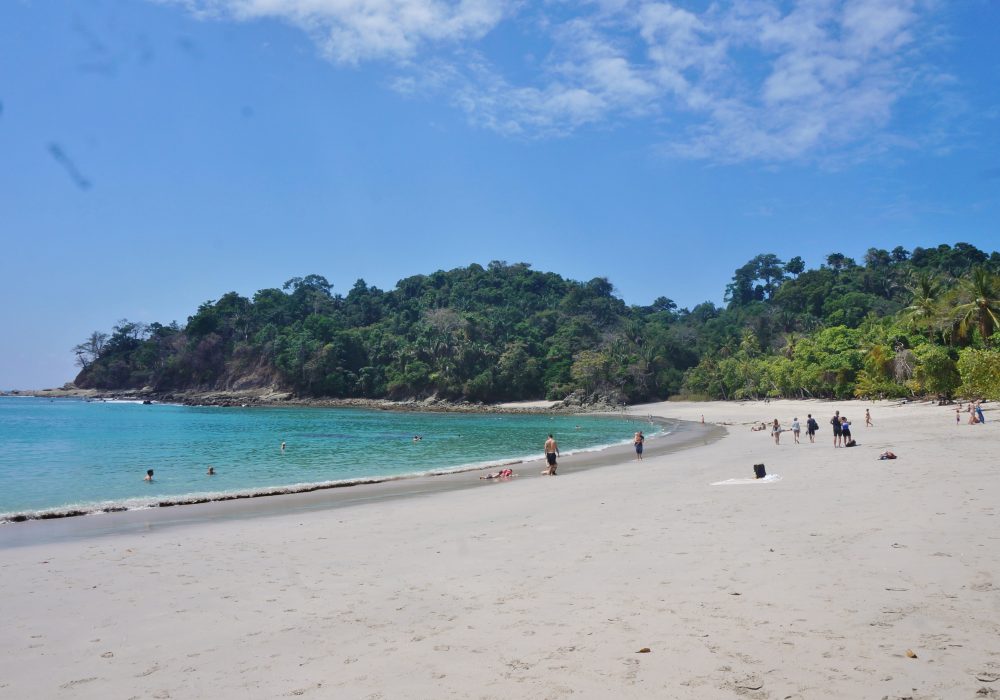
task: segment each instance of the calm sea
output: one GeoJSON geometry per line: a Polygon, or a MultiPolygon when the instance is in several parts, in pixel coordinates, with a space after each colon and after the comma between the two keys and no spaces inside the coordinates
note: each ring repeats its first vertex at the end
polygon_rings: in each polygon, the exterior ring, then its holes
{"type": "Polygon", "coordinates": [[[546,435],[553,432],[563,453],[598,449],[611,444],[628,442],[637,428],[653,435],[660,428],[623,417],[425,413],[313,408],[225,408],[0,396],[0,521],[16,514],[36,515],[42,512],[92,511],[118,507],[139,508],[168,500],[264,492],[273,488],[351,482],[469,469],[539,456],[546,435]],[[148,468],[156,471],[152,484],[142,480],[148,468]],[[205,475],[209,464],[215,468],[216,476],[205,475]]]}

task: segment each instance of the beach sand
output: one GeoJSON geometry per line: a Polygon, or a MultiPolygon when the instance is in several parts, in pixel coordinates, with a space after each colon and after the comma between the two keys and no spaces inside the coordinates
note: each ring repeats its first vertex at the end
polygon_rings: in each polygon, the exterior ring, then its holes
{"type": "Polygon", "coordinates": [[[0,698],[551,698],[571,696],[586,698],[974,698],[1000,695],[1000,412],[988,405],[986,425],[956,425],[953,406],[773,401],[764,403],[668,403],[634,407],[633,413],[728,424],[723,440],[635,462],[619,451],[609,467],[573,472],[573,458],[563,459],[556,478],[524,479],[327,509],[186,523],[0,550],[0,620],[0,698]],[[804,419],[815,414],[821,428],[816,444],[794,445],[788,432],[777,447],[767,432],[749,432],[750,421],[804,419]],[[835,409],[851,418],[859,448],[833,449],[828,420],[835,409]],[[751,477],[758,461],[781,480],[722,486],[711,483],[751,477]],[[864,428],[864,408],[870,407],[876,427],[864,428]],[[887,448],[900,459],[878,461],[887,448]]]}

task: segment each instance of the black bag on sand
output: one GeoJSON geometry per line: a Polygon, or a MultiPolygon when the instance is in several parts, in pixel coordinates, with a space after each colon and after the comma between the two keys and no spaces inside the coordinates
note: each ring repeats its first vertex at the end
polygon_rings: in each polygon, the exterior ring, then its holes
{"type": "Polygon", "coordinates": [[[848,447],[853,447],[857,446],[856,440],[852,439],[847,442],[845,446],[848,447]]]}
{"type": "Polygon", "coordinates": [[[754,466],[755,478],[760,479],[764,478],[766,475],[765,464],[755,464],[754,466]]]}

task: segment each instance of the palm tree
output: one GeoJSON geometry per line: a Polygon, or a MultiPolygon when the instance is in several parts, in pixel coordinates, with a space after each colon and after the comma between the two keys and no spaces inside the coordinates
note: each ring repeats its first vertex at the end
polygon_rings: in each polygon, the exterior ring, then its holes
{"type": "Polygon", "coordinates": [[[790,360],[793,359],[796,345],[798,338],[794,332],[788,332],[785,337],[785,343],[781,351],[782,355],[790,360]]]}
{"type": "Polygon", "coordinates": [[[966,300],[955,308],[957,320],[957,333],[960,338],[968,338],[973,328],[978,328],[983,343],[988,342],[994,331],[1000,327],[1000,277],[979,266],[972,269],[970,276],[962,280],[959,287],[961,298],[966,300]]]}
{"type": "Polygon", "coordinates": [[[918,271],[913,277],[908,287],[912,295],[911,302],[904,310],[904,314],[911,327],[926,327],[929,338],[933,337],[935,320],[940,314],[940,304],[943,288],[941,281],[932,274],[926,271],[918,271]]]}

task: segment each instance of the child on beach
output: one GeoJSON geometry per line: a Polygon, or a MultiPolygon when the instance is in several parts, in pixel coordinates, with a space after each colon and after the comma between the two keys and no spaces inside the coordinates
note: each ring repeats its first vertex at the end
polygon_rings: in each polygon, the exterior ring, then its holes
{"type": "Polygon", "coordinates": [[[636,457],[639,462],[643,459],[644,440],[644,436],[642,431],[637,431],[634,436],[634,448],[636,453],[636,457]]]}
{"type": "Polygon", "coordinates": [[[866,408],[865,413],[865,423],[866,427],[873,427],[873,423],[871,418],[869,409],[866,408]]]}

